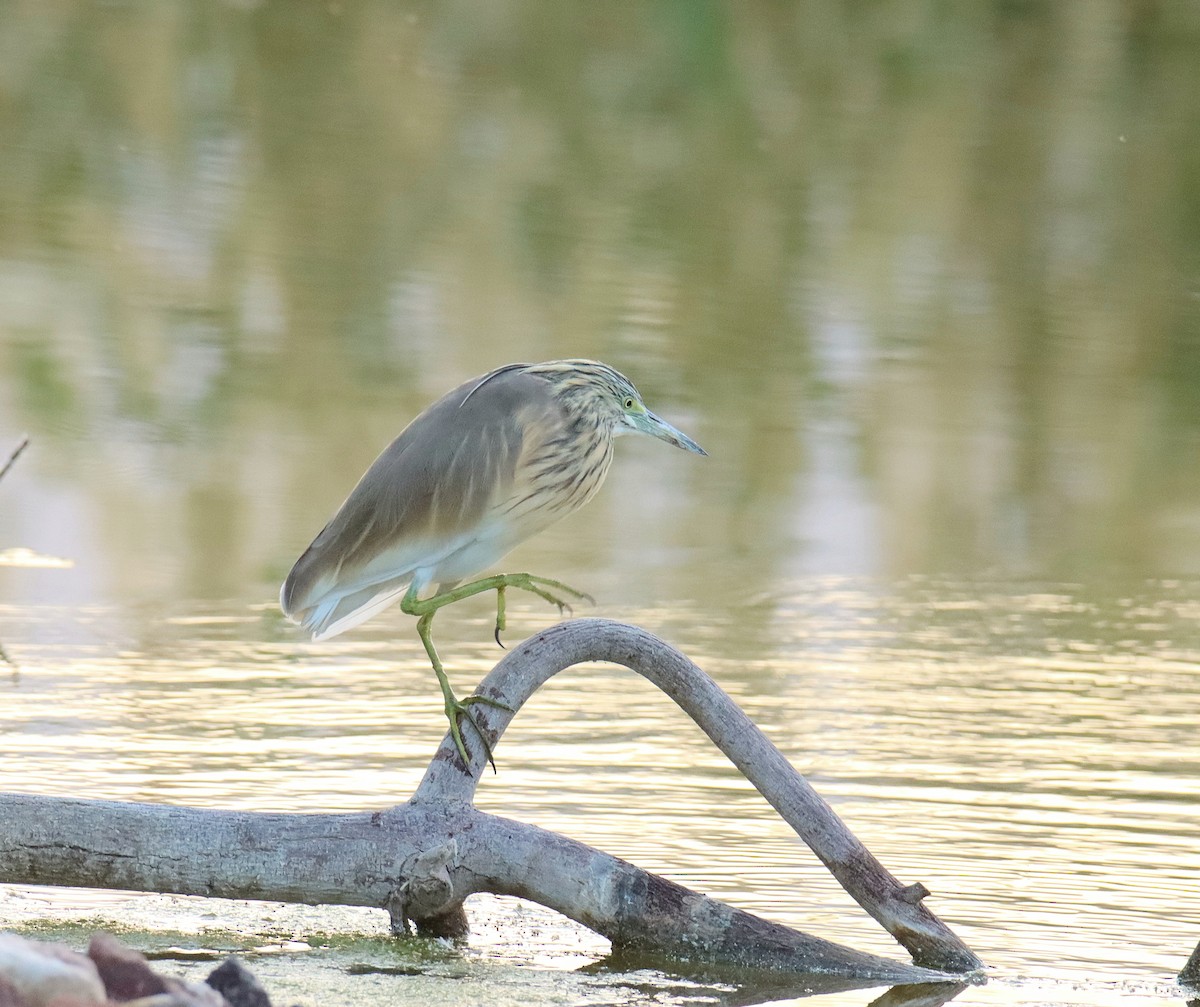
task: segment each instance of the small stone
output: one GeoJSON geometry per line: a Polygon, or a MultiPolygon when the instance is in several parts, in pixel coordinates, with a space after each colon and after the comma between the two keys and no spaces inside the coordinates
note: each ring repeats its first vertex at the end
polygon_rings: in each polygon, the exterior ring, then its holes
{"type": "Polygon", "coordinates": [[[230,956],[207,977],[206,983],[221,994],[231,1007],[272,1007],[268,995],[254,977],[236,957],[230,956]]]}
{"type": "Polygon", "coordinates": [[[152,970],[144,957],[136,951],[127,947],[109,934],[101,933],[93,936],[88,947],[88,957],[94,962],[109,998],[119,1002],[134,1001],[169,992],[165,980],[152,970]]]}
{"type": "Polygon", "coordinates": [[[27,1001],[20,995],[15,987],[5,979],[0,976],[0,1007],[26,1007],[27,1001]]]}
{"type": "Polygon", "coordinates": [[[103,1004],[106,1000],[104,987],[93,963],[84,955],[52,944],[31,940],[12,934],[0,933],[0,981],[7,989],[0,987],[0,1004],[5,1004],[4,996],[21,1007],[44,1007],[52,1003],[82,1007],[103,1004]]]}
{"type": "Polygon", "coordinates": [[[94,936],[89,944],[88,955],[96,965],[110,999],[127,1007],[230,1007],[220,992],[205,983],[191,983],[171,977],[164,977],[155,972],[141,953],[127,947],[110,935],[101,933],[94,936]]]}
{"type": "Polygon", "coordinates": [[[170,989],[165,992],[122,1003],[119,1007],[228,1007],[227,1001],[215,990],[205,984],[187,983],[169,978],[165,980],[170,989]]]}
{"type": "Polygon", "coordinates": [[[220,992],[203,982],[195,983],[172,978],[168,978],[167,983],[170,991],[178,1000],[180,1007],[229,1007],[228,1001],[220,992]]]}

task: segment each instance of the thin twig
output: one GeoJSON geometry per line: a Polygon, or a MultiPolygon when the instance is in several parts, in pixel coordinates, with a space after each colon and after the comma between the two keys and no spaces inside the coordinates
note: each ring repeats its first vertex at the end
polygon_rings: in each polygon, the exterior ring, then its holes
{"type": "MultiPolygon", "coordinates": [[[[29,436],[25,435],[0,469],[0,480],[7,473],[19,456],[29,444],[29,436]]],[[[14,679],[19,677],[19,669],[5,651],[2,645],[0,645],[0,662],[11,667],[14,679]]]]}
{"type": "Polygon", "coordinates": [[[0,467],[0,479],[2,479],[12,466],[16,460],[29,444],[29,437],[26,435],[12,452],[2,467],[0,467]]]}

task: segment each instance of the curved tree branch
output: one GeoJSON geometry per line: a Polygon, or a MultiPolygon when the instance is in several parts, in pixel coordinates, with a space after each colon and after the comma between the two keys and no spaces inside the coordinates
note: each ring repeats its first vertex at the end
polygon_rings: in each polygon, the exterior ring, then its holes
{"type": "MultiPolygon", "coordinates": [[[[967,972],[982,968],[982,962],[921,901],[929,892],[922,884],[904,885],[886,870],[735,702],[704,672],[679,651],[642,629],[604,619],[579,619],[561,623],[530,638],[509,653],[482,682],[477,692],[517,710],[553,675],[576,664],[591,661],[609,661],[639,673],[671,697],[697,724],[813,850],[849,894],[911,954],[915,964],[951,972],[967,972]]],[[[443,743],[413,796],[413,801],[471,801],[485,762],[477,737],[474,742],[470,772],[465,774],[453,748],[443,743]]],[[[474,713],[493,748],[514,714],[479,704],[474,713]]]]}

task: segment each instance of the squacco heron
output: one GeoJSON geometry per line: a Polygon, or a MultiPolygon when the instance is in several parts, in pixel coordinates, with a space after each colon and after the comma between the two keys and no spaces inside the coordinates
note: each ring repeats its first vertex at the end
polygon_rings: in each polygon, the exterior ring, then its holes
{"type": "Polygon", "coordinates": [[[493,589],[497,594],[496,642],[505,624],[505,590],[510,587],[530,592],[563,609],[585,595],[560,582],[524,573],[495,575],[462,583],[499,560],[518,544],[585,504],[601,486],[612,460],[614,437],[631,432],[647,434],[690,452],[707,454],[697,443],[647,409],[633,384],[612,368],[595,361],[574,359],[532,364],[510,364],[460,385],[418,415],[376,459],[326,526],[297,561],[280,590],[283,614],[311,632],[315,640],[327,639],[365,621],[398,599],[403,612],[417,617],[417,630],[441,687],[451,734],[465,766],[468,762],[459,720],[470,722],[483,741],[489,761],[491,749],[468,709],[472,703],[499,704],[479,695],[456,699],[431,638],[431,624],[436,611],[449,604],[493,589]]]}

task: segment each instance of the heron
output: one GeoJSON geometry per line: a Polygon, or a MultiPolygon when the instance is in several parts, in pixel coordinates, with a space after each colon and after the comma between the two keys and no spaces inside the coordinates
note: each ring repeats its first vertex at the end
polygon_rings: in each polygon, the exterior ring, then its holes
{"type": "Polygon", "coordinates": [[[531,364],[512,363],[461,384],[421,412],[377,457],[327,524],[298,559],[281,587],[280,602],[284,614],[322,641],[364,622],[398,600],[403,613],[417,617],[416,629],[438,680],[454,744],[465,766],[470,766],[459,721],[471,723],[495,769],[490,746],[470,711],[471,704],[504,705],[480,694],[457,699],[432,641],[431,624],[440,608],[480,593],[496,591],[496,641],[505,627],[506,589],[530,591],[565,612],[571,601],[589,597],[559,581],[526,573],[497,574],[468,581],[507,555],[514,547],[587,503],[602,485],[612,461],[615,436],[642,433],[694,454],[707,454],[695,441],[648,409],[633,384],[615,369],[594,360],[570,359],[531,364]]]}

